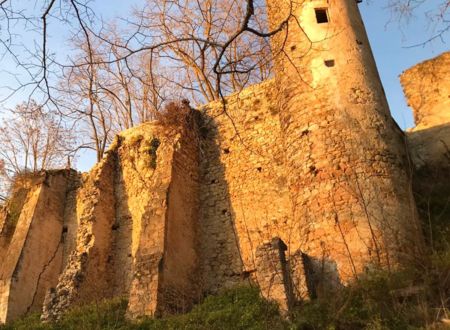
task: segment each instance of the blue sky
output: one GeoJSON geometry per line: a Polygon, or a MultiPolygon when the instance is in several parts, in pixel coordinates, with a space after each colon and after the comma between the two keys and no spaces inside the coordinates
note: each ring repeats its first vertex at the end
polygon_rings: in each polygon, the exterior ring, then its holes
{"type": "MultiPolygon", "coordinates": [[[[364,1],[360,7],[380,74],[388,99],[393,117],[404,130],[414,126],[411,110],[407,106],[399,81],[398,76],[406,69],[422,61],[433,57],[450,49],[449,43],[437,40],[424,46],[408,47],[419,43],[430,37],[434,32],[428,21],[423,19],[425,12],[429,9],[425,6],[417,13],[417,17],[413,18],[410,23],[399,26],[395,21],[390,23],[391,15],[389,10],[385,8],[387,0],[380,0],[376,1],[364,1]]],[[[98,0],[93,3],[93,8],[99,16],[103,16],[106,19],[116,16],[123,16],[130,12],[132,5],[142,2],[142,0],[132,0],[128,1],[120,0],[98,0]]],[[[64,35],[59,35],[58,28],[50,30],[52,36],[52,43],[60,46],[55,49],[61,52],[57,56],[64,57],[64,35]]],[[[83,155],[78,162],[78,168],[84,171],[88,170],[94,163],[93,157],[89,155],[83,155]]],[[[12,78],[0,73],[0,86],[4,86],[12,83],[12,78]]],[[[13,63],[4,60],[0,65],[0,69],[14,71],[13,63]]],[[[10,107],[20,101],[26,95],[19,95],[6,104],[10,107]]],[[[0,90],[0,99],[4,97],[4,91],[0,90]]],[[[431,3],[437,0],[425,2],[431,3]]],[[[2,110],[0,106],[0,118],[2,110]]],[[[448,33],[446,38],[450,37],[448,33]]]]}
{"type": "MultiPolygon", "coordinates": [[[[424,19],[424,15],[430,8],[424,5],[420,12],[416,12],[417,16],[412,19],[409,24],[400,26],[395,22],[389,23],[390,19],[390,14],[389,10],[385,8],[386,1],[375,1],[369,3],[365,2],[360,5],[361,12],[363,17],[377,64],[380,75],[387,95],[392,115],[400,126],[405,129],[414,126],[414,123],[411,111],[407,105],[400,84],[398,76],[405,70],[418,63],[424,60],[435,57],[443,52],[450,50],[450,40],[445,41],[437,40],[424,46],[410,47],[412,45],[416,45],[426,40],[436,32],[426,19],[424,19]]],[[[437,4],[438,0],[424,2],[437,4]]],[[[450,35],[446,34],[448,40],[450,35]]]]}

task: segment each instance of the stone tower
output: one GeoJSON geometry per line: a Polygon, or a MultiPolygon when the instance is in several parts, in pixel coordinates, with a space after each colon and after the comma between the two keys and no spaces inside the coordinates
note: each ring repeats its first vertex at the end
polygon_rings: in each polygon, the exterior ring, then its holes
{"type": "Polygon", "coordinates": [[[391,117],[387,102],[358,7],[357,0],[268,0],[267,5],[271,30],[276,29],[286,20],[283,30],[272,38],[272,43],[279,100],[281,127],[284,135],[286,164],[289,173],[288,184],[291,196],[299,248],[313,260],[320,261],[324,268],[346,282],[372,266],[390,267],[402,263],[420,249],[420,235],[412,194],[403,134],[391,117]]]}

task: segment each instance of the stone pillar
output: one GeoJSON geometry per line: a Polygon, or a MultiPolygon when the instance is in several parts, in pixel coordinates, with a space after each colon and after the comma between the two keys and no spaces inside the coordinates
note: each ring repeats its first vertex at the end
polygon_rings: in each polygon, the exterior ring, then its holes
{"type": "Polygon", "coordinates": [[[315,288],[313,280],[313,275],[311,270],[308,266],[307,257],[302,251],[298,251],[289,257],[289,269],[291,274],[292,282],[292,291],[295,301],[300,302],[308,301],[316,296],[315,288]]]}
{"type": "Polygon", "coordinates": [[[259,285],[262,294],[266,299],[275,301],[279,306],[282,313],[284,314],[288,313],[294,303],[294,299],[291,280],[285,255],[287,247],[283,241],[279,238],[273,238],[270,242],[264,243],[257,248],[255,257],[257,281],[259,285]]]}

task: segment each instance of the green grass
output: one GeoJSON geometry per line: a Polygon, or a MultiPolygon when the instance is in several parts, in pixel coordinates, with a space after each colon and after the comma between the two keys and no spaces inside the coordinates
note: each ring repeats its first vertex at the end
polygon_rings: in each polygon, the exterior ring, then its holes
{"type": "MultiPolygon", "coordinates": [[[[181,315],[168,316],[158,319],[145,318],[135,322],[128,321],[125,316],[127,300],[115,299],[72,309],[57,324],[42,324],[36,314],[26,317],[7,326],[0,327],[1,330],[61,330],[122,329],[143,330],[150,329],[235,330],[243,329],[258,330],[297,329],[301,330],[318,329],[354,330],[361,329],[373,330],[390,329],[425,329],[423,306],[415,299],[400,301],[391,294],[392,290],[410,282],[410,273],[389,274],[381,272],[360,279],[357,283],[336,293],[332,296],[315,300],[296,307],[289,320],[281,318],[277,306],[262,299],[255,287],[241,287],[225,291],[217,295],[209,296],[188,313],[181,315]]],[[[426,302],[426,297],[420,296],[420,302],[426,302]]]]}
{"type": "Polygon", "coordinates": [[[0,327],[1,330],[28,330],[32,329],[43,330],[80,330],[103,329],[179,329],[209,329],[213,330],[240,329],[284,329],[288,326],[282,319],[275,305],[266,301],[261,298],[257,289],[250,287],[242,287],[225,291],[218,295],[209,296],[189,313],[181,315],[169,316],[159,319],[144,319],[134,323],[128,321],[125,317],[127,303],[125,300],[115,299],[103,302],[97,305],[93,304],[73,309],[65,315],[58,324],[40,324],[39,315],[32,315],[17,321],[7,326],[0,327]]]}

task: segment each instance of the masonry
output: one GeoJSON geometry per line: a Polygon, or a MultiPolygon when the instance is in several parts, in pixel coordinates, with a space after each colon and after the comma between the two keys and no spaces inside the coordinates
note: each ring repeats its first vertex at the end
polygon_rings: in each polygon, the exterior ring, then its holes
{"type": "MultiPolygon", "coordinates": [[[[396,269],[421,256],[422,238],[411,188],[411,174],[404,134],[391,117],[356,3],[352,0],[303,1],[294,11],[305,27],[291,26],[284,55],[275,58],[276,77],[227,97],[226,103],[214,102],[194,111],[185,103],[179,106],[187,116],[179,125],[162,120],[148,123],[119,134],[102,161],[86,174],[65,170],[42,173],[39,180],[25,182],[13,197],[22,207],[6,206],[0,213],[0,254],[6,261],[0,265],[0,322],[7,322],[27,313],[42,310],[43,321],[58,320],[66,310],[79,304],[114,297],[128,298],[128,316],[132,319],[186,311],[206,294],[244,283],[257,284],[266,298],[276,300],[284,313],[297,302],[330,292],[372,269],[396,269]],[[308,50],[303,33],[307,33],[321,47],[308,50]],[[332,31],[333,38],[323,38],[332,31]],[[326,12],[317,14],[316,8],[326,12]]],[[[271,26],[279,24],[287,5],[281,0],[268,3],[271,26]]],[[[272,41],[274,50],[281,41],[277,35],[272,41]]],[[[406,94],[417,94],[413,87],[406,94]]]]}
{"type": "Polygon", "coordinates": [[[423,169],[429,171],[445,173],[450,169],[450,85],[449,81],[450,71],[450,51],[441,55],[417,65],[405,71],[401,76],[401,81],[409,104],[413,110],[416,126],[407,132],[408,139],[411,149],[411,155],[415,165],[418,170],[423,169]]]}

